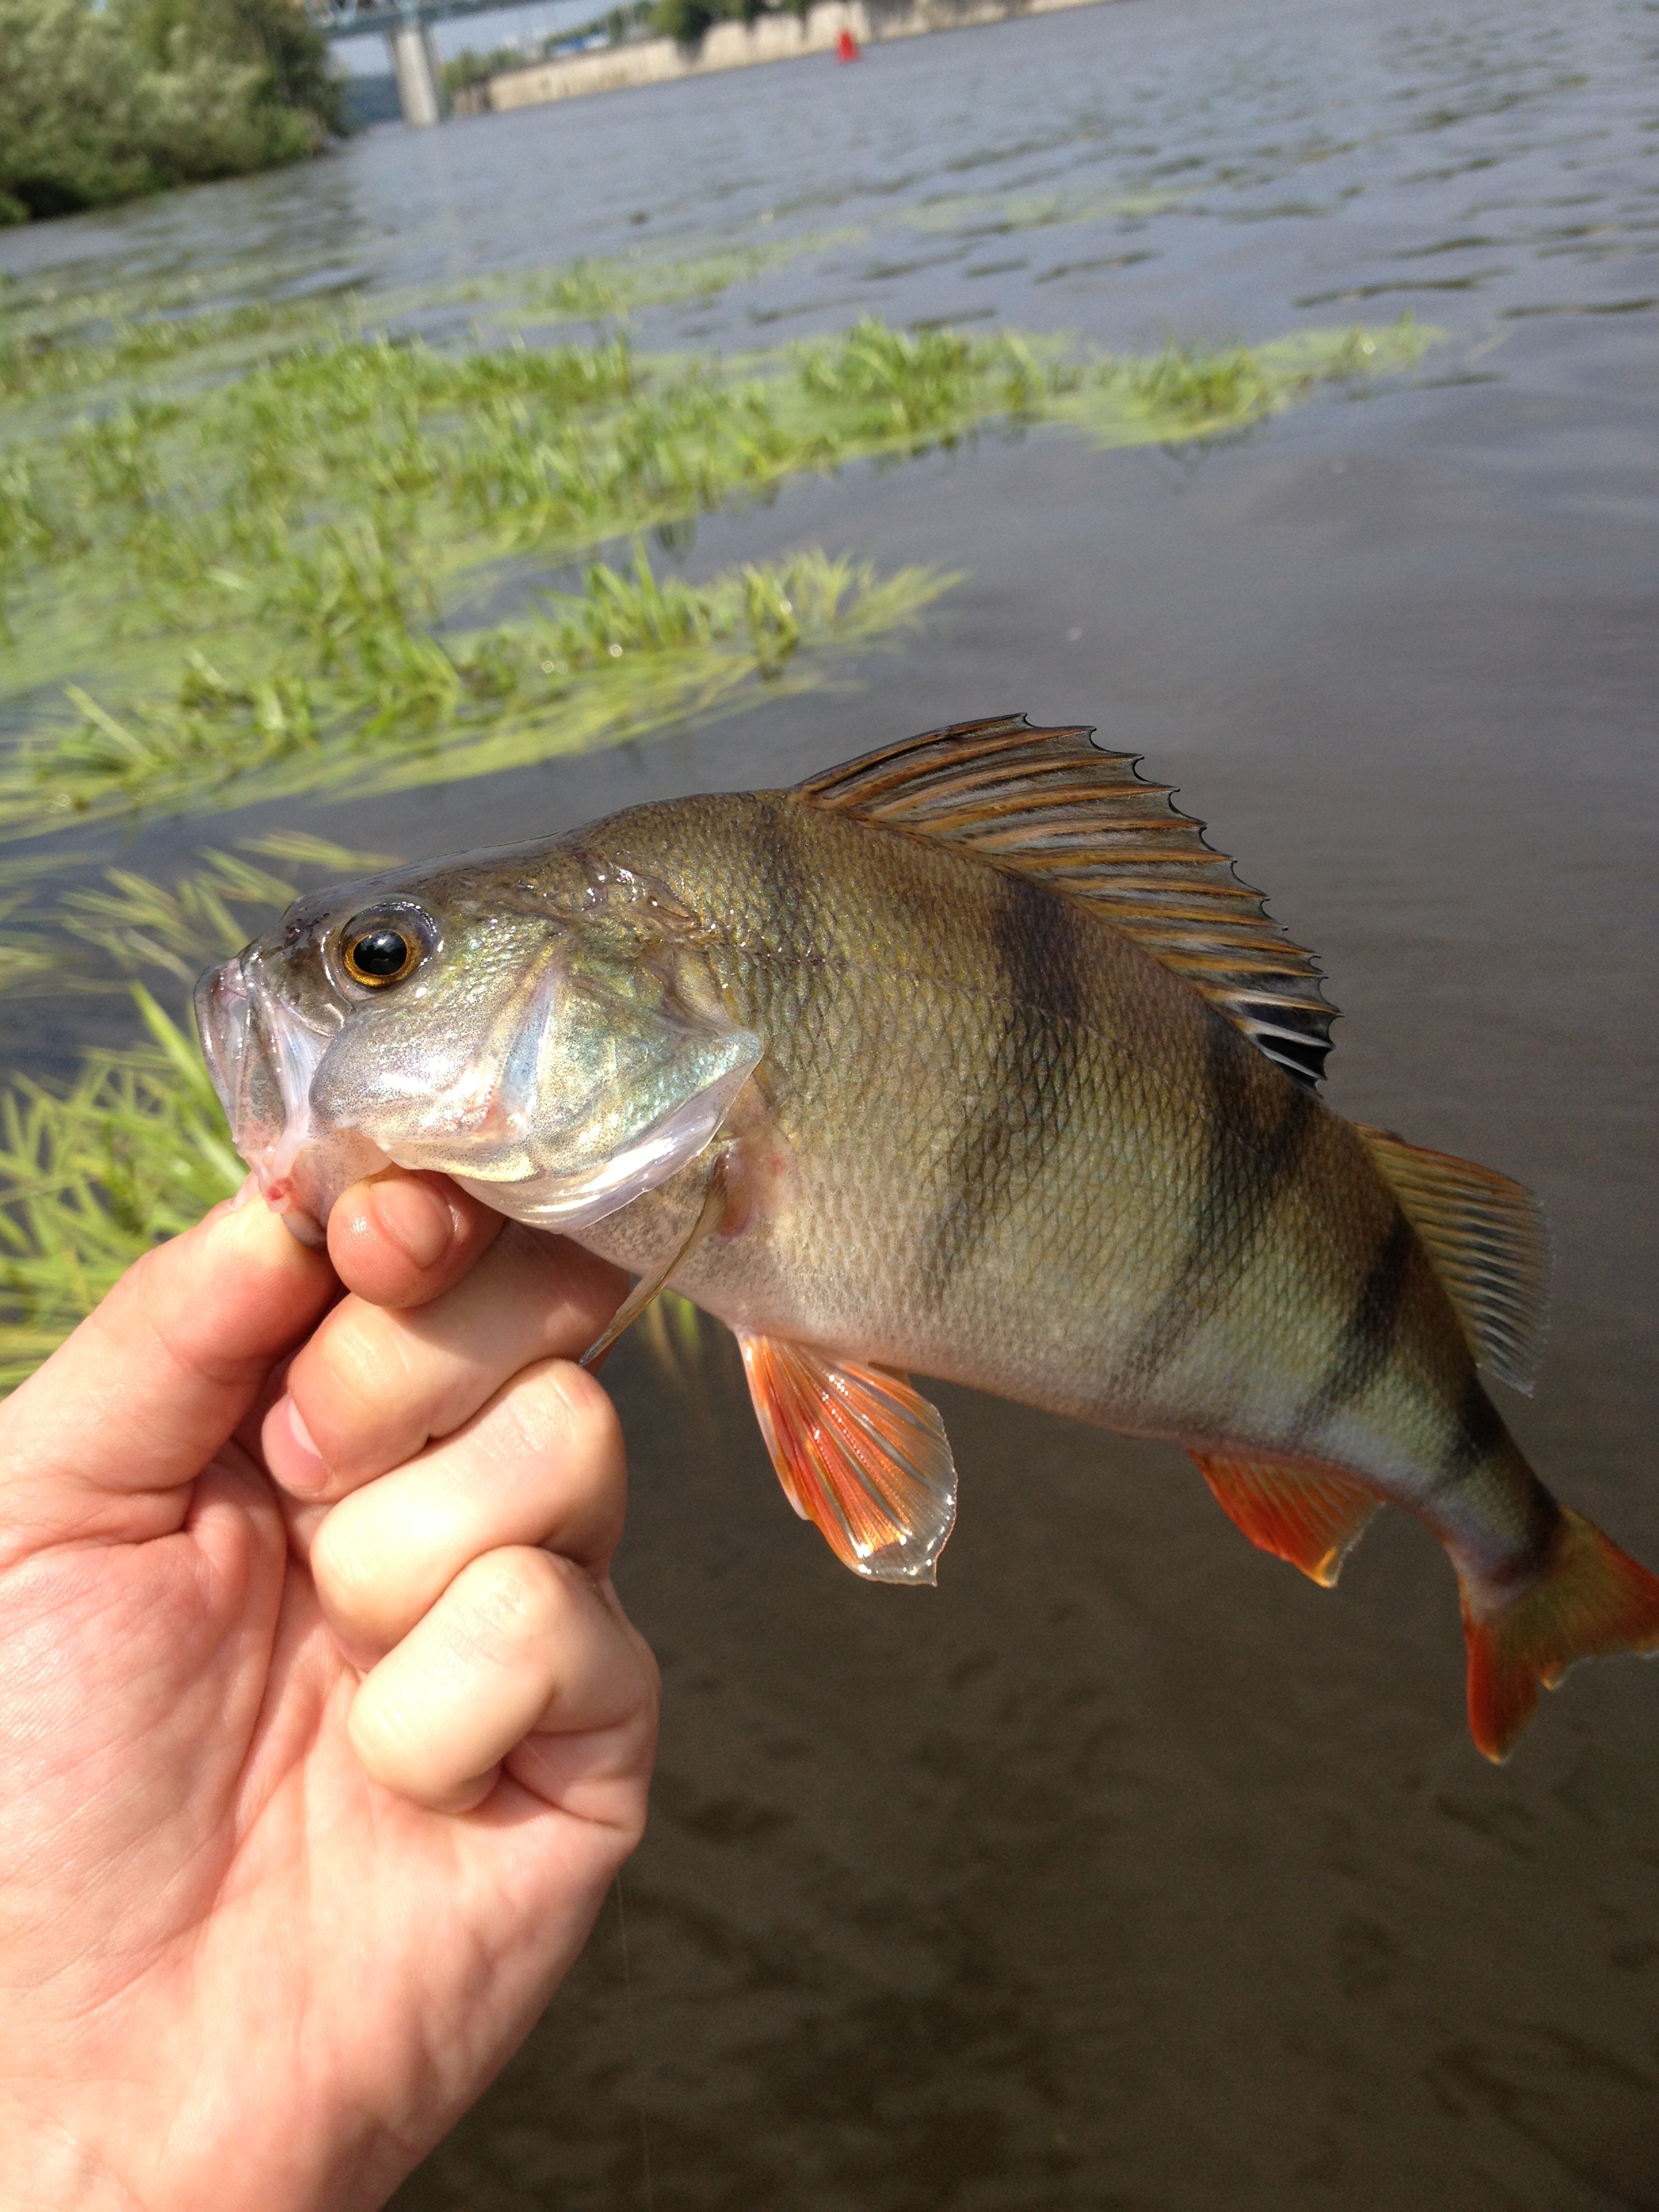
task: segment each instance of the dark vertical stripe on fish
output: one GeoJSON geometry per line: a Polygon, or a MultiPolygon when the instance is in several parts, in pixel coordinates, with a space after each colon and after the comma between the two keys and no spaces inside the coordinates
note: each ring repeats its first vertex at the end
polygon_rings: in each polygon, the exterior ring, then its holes
{"type": "Polygon", "coordinates": [[[1364,1395],[1387,1367],[1417,1248],[1416,1236],[1404,1213],[1395,1207],[1392,1224],[1362,1282],[1340,1331],[1327,1374],[1298,1411],[1291,1432],[1299,1442],[1314,1437],[1334,1413],[1364,1395]]]}
{"type": "Polygon", "coordinates": [[[921,1288],[935,1310],[943,1304],[970,1256],[1031,1184],[1063,1130],[1084,1036],[1080,964],[1087,920],[1061,899],[1020,877],[999,876],[1000,898],[991,922],[1001,982],[1002,1024],[947,1163],[943,1204],[924,1252],[921,1288]]]}
{"type": "Polygon", "coordinates": [[[1206,1065],[1206,1098],[1201,1115],[1208,1137],[1200,1175],[1196,1214],[1188,1245],[1160,1304],[1128,1354],[1126,1365],[1131,1373],[1150,1377],[1182,1350],[1245,1271],[1279,1199],[1293,1181],[1321,1109],[1314,1095],[1285,1076],[1279,1118],[1255,1143],[1238,1134],[1237,1115],[1245,1084],[1238,1055],[1256,1051],[1221,1016],[1212,1013],[1206,1065]]]}
{"type": "Polygon", "coordinates": [[[1444,1472],[1449,1475],[1461,1474],[1488,1457],[1507,1436],[1505,1425],[1472,1367],[1462,1392],[1453,1431],[1444,1457],[1444,1472]]]}
{"type": "Polygon", "coordinates": [[[1451,1434],[1432,1485],[1418,1497],[1418,1507],[1446,1542],[1462,1573],[1464,1557],[1473,1558],[1487,1580],[1516,1581],[1534,1576],[1546,1566],[1562,1521],[1560,1505],[1536,1476],[1510,1438],[1502,1418],[1471,1366],[1462,1391],[1451,1434]],[[1479,1504],[1463,1502],[1471,1479],[1485,1495],[1479,1504]]]}

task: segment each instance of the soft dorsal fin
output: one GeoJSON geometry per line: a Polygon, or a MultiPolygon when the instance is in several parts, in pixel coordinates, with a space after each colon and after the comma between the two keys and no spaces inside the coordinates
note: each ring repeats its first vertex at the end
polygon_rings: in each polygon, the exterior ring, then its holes
{"type": "Polygon", "coordinates": [[[1425,1248],[1458,1316],[1475,1358],[1501,1380],[1529,1395],[1547,1332],[1548,1235],[1541,1208],[1531,1192],[1506,1176],[1452,1155],[1413,1146],[1389,1132],[1355,1123],[1373,1159],[1425,1248]]]}
{"type": "Polygon", "coordinates": [[[1134,756],[1099,750],[1085,726],[1040,730],[1013,714],[924,733],[816,776],[796,787],[800,798],[919,836],[963,846],[997,866],[1028,877],[1085,904],[1191,985],[1300,1082],[1311,1088],[1322,1077],[1334,1011],[1322,996],[1317,963],[1265,915],[1261,896],[1237,877],[1231,860],[1206,843],[1201,823],[1174,809],[1170,788],[1141,779],[1134,756]]]}

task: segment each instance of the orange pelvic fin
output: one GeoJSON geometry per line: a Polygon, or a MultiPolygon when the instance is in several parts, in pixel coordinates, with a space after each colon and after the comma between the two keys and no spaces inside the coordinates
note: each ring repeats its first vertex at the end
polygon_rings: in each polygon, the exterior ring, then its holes
{"type": "Polygon", "coordinates": [[[1325,1588],[1334,1586],[1346,1556],[1356,1542],[1380,1501],[1353,1477],[1330,1467],[1311,1469],[1267,1462],[1225,1459],[1193,1452],[1191,1455],[1219,1504],[1254,1545],[1291,1563],[1325,1588]]]}
{"type": "Polygon", "coordinates": [[[897,1583],[934,1583],[936,1562],[955,1522],[956,1474],[951,1451],[939,1413],[897,1374],[842,1360],[812,1348],[738,1329],[738,1338],[760,1428],[783,1489],[798,1514],[817,1524],[836,1555],[852,1571],[872,1580],[897,1583]]]}
{"type": "Polygon", "coordinates": [[[1538,1684],[1554,1689],[1574,1662],[1589,1656],[1659,1651],[1659,1579],[1612,1543],[1593,1522],[1565,1507],[1544,1576],[1506,1602],[1491,1600],[1469,1577],[1461,1577],[1468,1661],[1468,1691],[1469,1723],[1476,1745],[1489,1759],[1502,1762],[1536,1709],[1538,1684]]]}

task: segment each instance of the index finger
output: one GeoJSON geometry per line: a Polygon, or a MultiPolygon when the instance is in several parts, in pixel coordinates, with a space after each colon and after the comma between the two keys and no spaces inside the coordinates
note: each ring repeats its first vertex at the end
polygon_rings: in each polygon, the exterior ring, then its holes
{"type": "Polygon", "coordinates": [[[35,1374],[0,1407],[0,1488],[7,1559],[64,1540],[140,1540],[181,1525],[193,1481],[253,1404],[274,1364],[308,1333],[340,1289],[325,1256],[300,1245],[262,1204],[221,1205],[189,1231],[145,1254],[35,1374]]]}
{"type": "Polygon", "coordinates": [[[568,1242],[511,1224],[490,1247],[481,1263],[442,1296],[418,1309],[389,1313],[356,1296],[346,1298],[302,1348],[287,1374],[287,1395],[265,1419],[264,1435],[266,1462],[281,1486],[310,1501],[335,1500],[415,1455],[430,1438],[451,1434],[478,1410],[514,1373],[548,1356],[573,1357],[592,1340],[623,1297],[627,1278],[608,1263],[568,1242]]]}

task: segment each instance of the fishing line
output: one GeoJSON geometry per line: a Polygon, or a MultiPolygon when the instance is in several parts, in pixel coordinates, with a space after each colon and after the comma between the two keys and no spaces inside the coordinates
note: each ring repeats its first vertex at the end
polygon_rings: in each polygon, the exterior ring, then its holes
{"type": "Polygon", "coordinates": [[[642,2191],[646,2212],[654,2212],[654,2200],[646,2112],[641,2089],[641,2070],[640,2039],[635,2003],[622,1877],[620,1869],[614,1881],[626,2010],[631,2052],[630,2089],[638,2124],[642,2164],[642,2191]]]}

